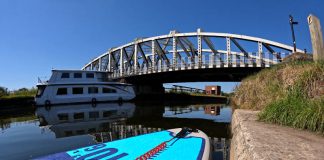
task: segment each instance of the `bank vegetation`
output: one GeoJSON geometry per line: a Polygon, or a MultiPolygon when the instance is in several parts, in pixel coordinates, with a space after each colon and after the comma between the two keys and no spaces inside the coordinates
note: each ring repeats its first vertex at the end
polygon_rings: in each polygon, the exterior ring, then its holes
{"type": "Polygon", "coordinates": [[[33,87],[34,88],[27,89],[29,88],[21,88],[16,90],[10,91],[5,87],[0,86],[0,99],[6,99],[15,98],[30,97],[34,97],[37,91],[37,89],[33,87]]]}
{"type": "Polygon", "coordinates": [[[270,122],[282,125],[285,125],[317,132],[324,134],[324,62],[320,62],[316,63],[308,61],[292,61],[290,62],[286,62],[264,70],[243,80],[241,84],[236,87],[234,95],[232,97],[233,104],[239,108],[245,109],[260,110],[259,118],[261,121],[270,122]]]}
{"type": "Polygon", "coordinates": [[[30,107],[33,103],[34,97],[37,91],[37,89],[35,88],[29,88],[31,89],[25,88],[21,88],[16,90],[10,91],[7,88],[3,87],[0,86],[0,111],[0,115],[4,113],[2,111],[9,109],[11,110],[12,109],[23,108],[30,107]]]}

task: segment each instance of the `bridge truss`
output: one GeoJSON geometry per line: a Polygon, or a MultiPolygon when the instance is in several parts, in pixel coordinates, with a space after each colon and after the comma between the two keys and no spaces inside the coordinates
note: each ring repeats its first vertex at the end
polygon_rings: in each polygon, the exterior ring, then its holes
{"type": "MultiPolygon", "coordinates": [[[[110,49],[105,53],[92,60],[81,69],[84,70],[94,70],[111,72],[110,78],[115,79],[130,76],[145,74],[183,70],[210,68],[243,67],[268,67],[274,64],[281,62],[283,58],[292,53],[293,47],[276,42],[260,38],[234,34],[222,33],[204,32],[200,29],[197,29],[197,32],[183,33],[172,31],[168,34],[154,37],[137,39],[133,42],[114,48],[110,49]]],[[[298,53],[303,51],[297,48],[298,53]]]]}

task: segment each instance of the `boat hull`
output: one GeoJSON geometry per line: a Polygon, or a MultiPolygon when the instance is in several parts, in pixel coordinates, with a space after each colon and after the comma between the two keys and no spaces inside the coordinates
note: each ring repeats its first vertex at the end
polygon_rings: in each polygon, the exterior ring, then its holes
{"type": "Polygon", "coordinates": [[[87,103],[110,102],[116,102],[127,101],[131,100],[135,98],[135,94],[132,86],[123,84],[118,85],[118,84],[111,85],[103,84],[73,84],[68,85],[65,84],[53,85],[42,86],[44,89],[42,95],[34,98],[37,106],[43,106],[56,105],[79,104],[87,103]],[[88,88],[97,88],[97,93],[93,94],[88,93],[88,88]],[[82,89],[82,94],[74,94],[73,91],[74,88],[82,89]],[[103,93],[103,88],[110,89],[114,93],[103,93]],[[63,95],[58,95],[60,89],[66,89],[63,95]]]}

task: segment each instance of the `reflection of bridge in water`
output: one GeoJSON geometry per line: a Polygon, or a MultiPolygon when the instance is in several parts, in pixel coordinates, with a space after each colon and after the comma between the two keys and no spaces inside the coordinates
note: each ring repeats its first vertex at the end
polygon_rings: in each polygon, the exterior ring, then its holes
{"type": "MultiPolygon", "coordinates": [[[[152,83],[153,79],[155,83],[207,81],[239,81],[245,76],[261,69],[281,62],[283,58],[290,54],[293,51],[293,47],[276,42],[260,38],[241,35],[222,33],[204,32],[198,29],[197,32],[185,33],[178,33],[172,30],[169,35],[165,35],[135,40],[135,41],[112,49],[94,59],[84,66],[82,69],[87,70],[94,70],[111,72],[110,78],[117,80],[124,79],[127,81],[137,83],[145,82],[152,83]]],[[[303,50],[297,50],[299,53],[303,50]]]]}

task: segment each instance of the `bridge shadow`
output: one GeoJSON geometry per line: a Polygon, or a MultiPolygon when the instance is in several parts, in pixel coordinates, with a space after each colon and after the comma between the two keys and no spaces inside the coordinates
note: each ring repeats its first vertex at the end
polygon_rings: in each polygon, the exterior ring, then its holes
{"type": "Polygon", "coordinates": [[[258,72],[265,68],[261,67],[246,67],[242,68],[237,66],[236,68],[232,67],[233,68],[206,68],[187,70],[182,70],[165,72],[161,72],[146,74],[136,75],[115,79],[118,80],[123,80],[129,83],[136,84],[143,84],[166,83],[189,82],[213,82],[217,81],[224,82],[239,82],[244,78],[250,75],[258,72]]]}

